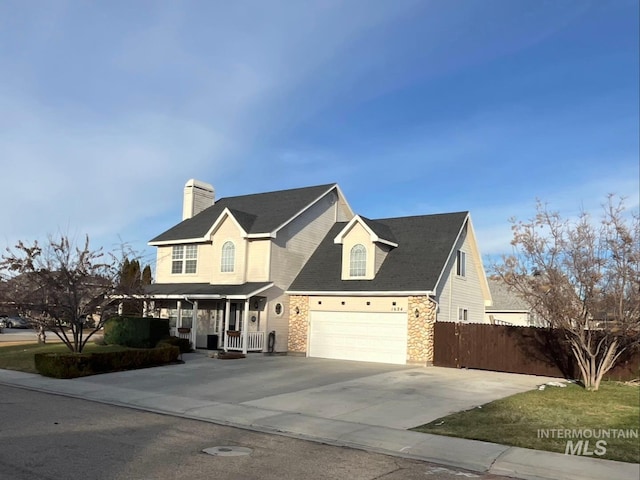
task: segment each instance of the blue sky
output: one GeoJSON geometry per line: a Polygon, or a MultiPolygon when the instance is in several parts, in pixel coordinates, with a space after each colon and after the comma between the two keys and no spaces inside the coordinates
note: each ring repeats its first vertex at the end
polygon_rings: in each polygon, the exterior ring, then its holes
{"type": "Polygon", "coordinates": [[[338,182],[355,212],[374,218],[470,210],[483,255],[496,255],[510,250],[510,217],[530,218],[538,197],[568,216],[584,209],[597,213],[608,192],[628,196],[627,206],[639,207],[639,0],[525,0],[207,1],[4,1],[0,3],[0,149],[2,188],[0,247],[61,232],[74,236],[90,235],[93,244],[109,248],[123,241],[152,258],[146,241],[180,221],[183,184],[192,177],[213,184],[219,197],[338,182]]]}

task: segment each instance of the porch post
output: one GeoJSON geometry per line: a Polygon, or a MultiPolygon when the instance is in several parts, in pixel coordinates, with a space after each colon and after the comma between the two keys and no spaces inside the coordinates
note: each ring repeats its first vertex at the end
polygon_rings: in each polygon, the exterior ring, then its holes
{"type": "Polygon", "coordinates": [[[196,350],[196,342],[197,324],[198,306],[198,302],[199,301],[195,300],[193,302],[192,321],[191,338],[194,351],[196,350]]]}
{"type": "Polygon", "coordinates": [[[230,313],[230,301],[227,299],[225,299],[225,313],[223,321],[223,328],[222,332],[224,337],[224,351],[227,352],[228,350],[228,334],[227,336],[228,321],[230,313]]]}
{"type": "Polygon", "coordinates": [[[244,307],[242,327],[243,345],[243,354],[247,354],[248,332],[248,326],[249,304],[249,299],[246,299],[245,302],[244,307]]]}
{"type": "Polygon", "coordinates": [[[177,333],[177,328],[183,327],[182,326],[182,307],[181,309],[182,304],[181,300],[177,300],[176,303],[177,312],[176,327],[176,335],[177,333]]]}

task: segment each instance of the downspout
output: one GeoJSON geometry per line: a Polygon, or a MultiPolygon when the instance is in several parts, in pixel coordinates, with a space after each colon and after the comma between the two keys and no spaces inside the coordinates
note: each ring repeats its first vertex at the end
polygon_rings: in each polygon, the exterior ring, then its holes
{"type": "Polygon", "coordinates": [[[428,296],[429,300],[435,304],[435,315],[434,322],[437,321],[437,317],[439,308],[440,306],[438,302],[435,299],[428,296]]]}

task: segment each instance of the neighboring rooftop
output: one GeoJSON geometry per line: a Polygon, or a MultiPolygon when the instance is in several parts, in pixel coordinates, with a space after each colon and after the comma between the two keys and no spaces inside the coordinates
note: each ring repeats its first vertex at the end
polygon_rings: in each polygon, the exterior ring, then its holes
{"type": "Polygon", "coordinates": [[[491,307],[487,307],[486,311],[518,311],[527,312],[531,309],[526,302],[514,292],[510,291],[507,285],[501,280],[494,277],[488,277],[487,279],[491,293],[493,304],[491,307]]]}

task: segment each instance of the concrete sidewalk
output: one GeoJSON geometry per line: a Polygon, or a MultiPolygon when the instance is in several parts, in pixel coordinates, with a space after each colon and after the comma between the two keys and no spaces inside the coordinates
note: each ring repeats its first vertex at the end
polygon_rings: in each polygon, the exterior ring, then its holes
{"type": "MultiPolygon", "coordinates": [[[[152,390],[129,383],[126,387],[100,382],[100,377],[89,377],[70,380],[60,380],[14,371],[0,370],[0,383],[7,385],[176,416],[320,442],[332,445],[349,447],[420,460],[482,472],[533,480],[548,479],[587,480],[640,478],[640,465],[524,449],[485,442],[426,434],[401,429],[292,412],[250,404],[230,403],[182,395],[169,388],[164,393],[159,389],[152,390]]],[[[157,372],[162,369],[169,378],[180,371],[181,365],[153,368],[157,372]]]]}

